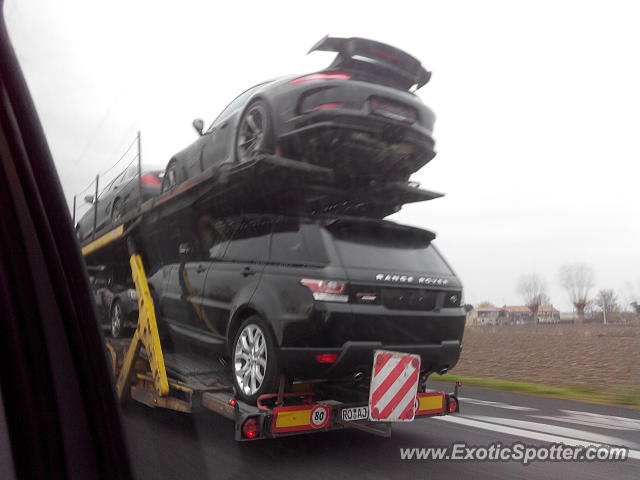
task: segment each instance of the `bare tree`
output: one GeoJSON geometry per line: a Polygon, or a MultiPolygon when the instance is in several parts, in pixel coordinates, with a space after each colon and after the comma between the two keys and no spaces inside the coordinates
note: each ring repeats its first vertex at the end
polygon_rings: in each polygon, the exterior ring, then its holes
{"type": "Polygon", "coordinates": [[[536,323],[539,323],[539,319],[538,314],[540,307],[548,301],[548,297],[546,293],[546,284],[537,274],[533,273],[532,274],[522,275],[519,279],[517,285],[517,292],[523,299],[526,306],[531,310],[533,318],[536,323]]]}
{"type": "Polygon", "coordinates": [[[552,305],[552,303],[550,297],[545,293],[544,292],[541,296],[541,306],[547,306],[551,307],[552,305]]]}
{"type": "Polygon", "coordinates": [[[478,308],[495,308],[494,304],[488,301],[483,301],[478,304],[478,308]]]}
{"type": "Polygon", "coordinates": [[[568,264],[561,267],[559,273],[560,282],[563,288],[567,291],[568,295],[578,314],[578,323],[584,323],[584,313],[589,301],[589,293],[593,286],[593,270],[586,264],[577,263],[575,264],[568,264]]]}
{"type": "Polygon", "coordinates": [[[599,307],[603,314],[603,323],[607,324],[607,318],[611,319],[611,316],[619,312],[618,298],[614,290],[610,289],[601,289],[598,293],[596,299],[596,303],[598,307],[599,307]]]}
{"type": "Polygon", "coordinates": [[[630,306],[636,314],[640,316],[640,279],[637,283],[638,286],[637,290],[629,281],[626,285],[627,296],[623,302],[624,307],[630,306]]]}

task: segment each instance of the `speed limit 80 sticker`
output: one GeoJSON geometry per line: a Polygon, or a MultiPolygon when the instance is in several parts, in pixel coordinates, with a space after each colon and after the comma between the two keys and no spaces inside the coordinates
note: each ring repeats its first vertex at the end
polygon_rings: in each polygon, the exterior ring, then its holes
{"type": "Polygon", "coordinates": [[[310,417],[311,426],[314,428],[325,428],[329,422],[330,416],[330,411],[331,407],[327,405],[322,405],[317,405],[311,410],[310,417]]]}

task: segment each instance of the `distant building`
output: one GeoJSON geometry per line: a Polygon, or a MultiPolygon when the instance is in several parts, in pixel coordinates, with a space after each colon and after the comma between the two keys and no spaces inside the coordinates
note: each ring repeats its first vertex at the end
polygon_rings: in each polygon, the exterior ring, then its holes
{"type": "MultiPolygon", "coordinates": [[[[503,308],[505,319],[504,323],[513,324],[522,324],[537,323],[530,308],[526,306],[505,306],[503,308]]],[[[540,307],[538,311],[537,317],[540,323],[558,323],[560,319],[560,312],[552,306],[545,305],[540,307]]]]}
{"type": "Polygon", "coordinates": [[[500,316],[501,309],[496,307],[482,307],[476,309],[477,313],[477,325],[498,325],[500,316]]]}
{"type": "Polygon", "coordinates": [[[504,319],[503,323],[514,325],[518,325],[530,323],[533,323],[533,315],[531,311],[528,307],[524,306],[505,306],[501,309],[504,315],[504,319]]]}
{"type": "Polygon", "coordinates": [[[467,312],[466,317],[466,325],[469,326],[477,326],[479,323],[478,318],[478,314],[477,309],[473,309],[467,312]]]}
{"type": "MultiPolygon", "coordinates": [[[[506,324],[513,325],[519,325],[536,323],[532,312],[530,308],[526,306],[505,306],[501,307],[485,307],[477,308],[477,325],[502,325],[506,324]]],[[[560,320],[560,312],[552,306],[541,306],[538,311],[538,318],[540,323],[558,323],[560,320]]]]}
{"type": "Polygon", "coordinates": [[[542,323],[558,323],[560,320],[560,312],[551,305],[545,305],[540,307],[538,314],[539,321],[542,323]]]}

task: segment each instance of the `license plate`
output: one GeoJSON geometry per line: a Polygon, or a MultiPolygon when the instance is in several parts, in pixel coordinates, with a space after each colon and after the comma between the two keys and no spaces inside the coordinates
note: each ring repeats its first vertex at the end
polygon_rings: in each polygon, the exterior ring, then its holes
{"type": "Polygon", "coordinates": [[[348,421],[346,422],[361,420],[368,420],[369,416],[369,409],[366,405],[361,407],[342,408],[341,413],[341,417],[342,421],[348,421]]]}
{"type": "Polygon", "coordinates": [[[371,112],[377,115],[381,115],[392,119],[410,123],[416,121],[417,117],[416,111],[412,108],[402,104],[375,97],[370,99],[370,104],[371,112]]]}

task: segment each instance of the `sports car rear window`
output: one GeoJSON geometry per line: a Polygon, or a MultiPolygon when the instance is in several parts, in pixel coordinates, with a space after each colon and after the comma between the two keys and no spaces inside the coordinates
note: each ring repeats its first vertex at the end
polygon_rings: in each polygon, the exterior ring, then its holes
{"type": "Polygon", "coordinates": [[[364,222],[338,222],[327,227],[332,235],[342,262],[345,267],[381,269],[387,271],[408,271],[452,275],[453,273],[431,242],[434,237],[432,233],[427,231],[385,224],[380,224],[364,222]]]}

